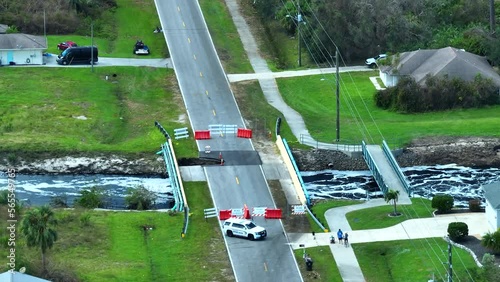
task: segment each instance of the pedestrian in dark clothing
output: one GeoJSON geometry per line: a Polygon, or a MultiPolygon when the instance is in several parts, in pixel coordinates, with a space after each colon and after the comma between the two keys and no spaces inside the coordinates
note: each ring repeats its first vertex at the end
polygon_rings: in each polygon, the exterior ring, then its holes
{"type": "Polygon", "coordinates": [[[344,235],[344,243],[347,247],[349,243],[348,242],[348,235],[347,231],[344,235]]]}

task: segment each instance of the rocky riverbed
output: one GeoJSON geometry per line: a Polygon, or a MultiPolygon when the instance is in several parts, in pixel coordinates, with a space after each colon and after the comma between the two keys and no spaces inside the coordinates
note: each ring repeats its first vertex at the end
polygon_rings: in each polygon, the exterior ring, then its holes
{"type": "MultiPolygon", "coordinates": [[[[69,153],[56,156],[52,153],[0,152],[0,172],[13,167],[17,173],[28,174],[111,174],[134,175],[165,175],[164,160],[153,152],[149,154],[93,153],[69,153]]],[[[426,165],[433,165],[454,163],[458,165],[472,167],[500,167],[500,138],[424,138],[415,140],[407,147],[398,151],[396,158],[399,164],[403,167],[426,165]]],[[[361,156],[352,157],[338,151],[309,149],[311,150],[293,150],[293,154],[301,171],[315,171],[328,169],[343,170],[368,170],[366,164],[361,156]]],[[[259,152],[269,158],[276,154],[273,143],[256,141],[255,146],[259,152]]],[[[202,165],[206,163],[198,159],[179,159],[179,165],[202,165]]]]}

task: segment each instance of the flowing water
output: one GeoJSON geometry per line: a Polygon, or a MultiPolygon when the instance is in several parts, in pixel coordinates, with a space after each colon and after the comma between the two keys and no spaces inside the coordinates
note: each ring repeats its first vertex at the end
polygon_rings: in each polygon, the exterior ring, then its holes
{"type": "MultiPolygon", "coordinates": [[[[116,209],[125,209],[125,197],[128,189],[142,185],[151,191],[155,192],[157,196],[156,208],[166,208],[170,206],[173,199],[171,186],[168,178],[154,178],[114,175],[23,175],[17,174],[14,182],[16,197],[23,202],[30,205],[41,205],[50,203],[51,199],[56,196],[60,196],[66,199],[67,203],[72,206],[74,199],[80,196],[81,191],[95,186],[103,189],[106,196],[106,207],[116,209]]],[[[6,187],[8,179],[5,176],[0,179],[0,189],[6,187]]]]}
{"type": "MultiPolygon", "coordinates": [[[[452,195],[454,198],[455,206],[464,207],[468,207],[468,200],[473,199],[480,199],[484,202],[483,192],[480,185],[500,181],[500,169],[496,168],[483,168],[479,169],[454,165],[450,165],[428,166],[423,166],[403,168],[402,170],[408,180],[414,196],[430,199],[435,195],[441,193],[452,195]]],[[[383,197],[374,179],[369,171],[344,171],[327,170],[319,172],[301,172],[306,187],[311,199],[362,199],[378,197],[383,197]]]]}

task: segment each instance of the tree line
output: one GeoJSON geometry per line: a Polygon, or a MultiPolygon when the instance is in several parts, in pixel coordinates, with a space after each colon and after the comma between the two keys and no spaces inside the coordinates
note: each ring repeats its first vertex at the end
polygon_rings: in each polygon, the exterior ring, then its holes
{"type": "Polygon", "coordinates": [[[479,0],[332,0],[250,0],[255,2],[254,6],[264,25],[270,25],[278,21],[285,31],[295,35],[298,21],[296,15],[300,13],[304,22],[301,26],[301,35],[309,53],[317,62],[328,62],[335,53],[336,46],[347,62],[366,58],[381,53],[397,53],[422,49],[435,49],[450,46],[487,57],[496,64],[500,64],[500,42],[490,29],[489,1],[479,0]]]}

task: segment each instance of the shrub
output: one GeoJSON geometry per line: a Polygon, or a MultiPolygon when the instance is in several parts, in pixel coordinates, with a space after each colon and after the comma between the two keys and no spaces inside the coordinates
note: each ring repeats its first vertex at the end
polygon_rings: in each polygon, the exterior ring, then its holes
{"type": "Polygon", "coordinates": [[[453,207],[454,205],[454,200],[452,196],[448,195],[435,195],[432,200],[432,205],[431,203],[432,208],[438,209],[437,210],[437,212],[442,214],[445,213],[449,213],[453,207]]]}
{"type": "Polygon", "coordinates": [[[467,224],[463,222],[453,222],[448,225],[448,230],[447,230],[449,238],[452,240],[456,242],[463,240],[467,235],[468,237],[468,232],[469,232],[467,224]]]}
{"type": "Polygon", "coordinates": [[[90,226],[91,224],[91,214],[87,212],[85,212],[81,214],[79,220],[80,220],[80,224],[83,226],[90,226]]]}
{"type": "Polygon", "coordinates": [[[53,208],[68,208],[67,197],[66,195],[61,195],[59,196],[55,196],[51,197],[49,206],[50,205],[53,208]]]}
{"type": "Polygon", "coordinates": [[[143,210],[147,210],[153,208],[155,202],[157,197],[155,193],[149,190],[143,186],[140,185],[134,188],[129,188],[128,191],[126,198],[125,196],[125,200],[128,209],[143,210]]]}
{"type": "Polygon", "coordinates": [[[85,190],[81,191],[81,195],[80,198],[75,199],[75,206],[91,209],[98,208],[104,208],[105,206],[105,200],[106,196],[102,188],[97,187],[93,186],[90,190],[85,190]]]}
{"type": "Polygon", "coordinates": [[[469,201],[469,210],[472,212],[478,212],[482,211],[480,204],[481,204],[480,200],[474,199],[470,200],[469,201]]]}

